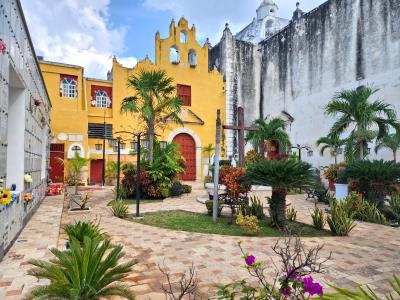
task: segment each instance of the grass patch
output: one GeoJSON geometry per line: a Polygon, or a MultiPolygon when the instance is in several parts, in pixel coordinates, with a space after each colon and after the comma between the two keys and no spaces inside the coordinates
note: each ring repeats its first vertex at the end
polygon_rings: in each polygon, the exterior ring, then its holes
{"type": "MultiPolygon", "coordinates": [[[[214,224],[210,215],[189,212],[177,210],[178,211],[168,211],[149,213],[144,214],[144,219],[134,221],[143,224],[163,228],[182,231],[203,233],[236,236],[248,236],[249,234],[242,230],[240,226],[235,224],[229,224],[229,217],[223,216],[218,218],[218,222],[214,224]]],[[[296,222],[288,222],[288,225],[293,235],[298,235],[304,237],[314,237],[333,236],[329,231],[321,231],[309,225],[296,222]]],[[[255,236],[266,237],[279,237],[284,235],[284,233],[276,228],[272,228],[265,220],[261,220],[259,224],[261,231],[255,236]]]]}

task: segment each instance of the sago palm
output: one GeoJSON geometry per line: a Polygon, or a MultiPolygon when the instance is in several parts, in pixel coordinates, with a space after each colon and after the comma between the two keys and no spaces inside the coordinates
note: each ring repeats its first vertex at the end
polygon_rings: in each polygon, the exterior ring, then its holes
{"type": "Polygon", "coordinates": [[[310,164],[302,161],[289,160],[287,161],[279,161],[262,159],[253,164],[248,166],[246,174],[243,179],[244,183],[255,185],[272,186],[272,192],[271,203],[276,209],[275,213],[276,215],[278,226],[284,226],[286,219],[286,196],[289,189],[296,188],[303,188],[309,186],[312,182],[314,174],[310,164]]]}
{"type": "Polygon", "coordinates": [[[211,163],[211,156],[214,151],[215,151],[215,147],[210,143],[210,144],[204,147],[203,148],[203,152],[207,154],[208,158],[208,175],[210,175],[211,163]]]}
{"type": "Polygon", "coordinates": [[[182,100],[176,96],[176,87],[173,83],[173,79],[167,76],[167,73],[163,70],[140,70],[138,74],[132,75],[128,80],[128,86],[134,90],[135,94],[124,99],[121,105],[121,112],[138,114],[139,119],[145,123],[147,137],[149,142],[148,152],[148,160],[151,165],[153,161],[153,153],[156,130],[160,126],[165,125],[168,119],[182,124],[182,121],[179,116],[182,105],[182,100]]]}
{"type": "Polygon", "coordinates": [[[377,154],[379,150],[383,148],[387,148],[391,150],[393,154],[393,159],[396,163],[397,159],[397,152],[399,148],[400,150],[400,134],[391,134],[382,138],[381,140],[377,141],[377,143],[375,149],[375,153],[377,154]]]}
{"type": "Polygon", "coordinates": [[[378,140],[387,135],[390,128],[400,129],[400,125],[397,119],[396,112],[392,106],[380,100],[370,101],[370,97],[374,95],[378,90],[368,87],[363,86],[356,89],[350,90],[344,90],[336,94],[333,99],[326,106],[325,111],[328,116],[339,117],[330,130],[330,135],[336,135],[340,136],[351,129],[349,140],[355,140],[359,159],[364,159],[366,154],[365,149],[368,142],[369,132],[376,127],[378,128],[377,137],[378,140]]]}
{"type": "Polygon", "coordinates": [[[338,152],[341,146],[345,145],[346,141],[347,140],[341,139],[340,138],[340,137],[336,135],[332,136],[328,136],[319,138],[316,143],[317,146],[322,146],[320,150],[320,155],[323,156],[325,151],[325,150],[329,149],[331,154],[334,158],[335,160],[335,164],[337,164],[337,160],[338,152]]]}
{"type": "Polygon", "coordinates": [[[278,118],[273,118],[270,120],[259,119],[254,122],[253,126],[257,128],[257,131],[252,131],[247,133],[246,137],[246,141],[250,141],[258,147],[262,145],[265,141],[275,141],[279,144],[279,148],[280,152],[285,152],[290,145],[290,140],[289,136],[286,131],[286,123],[282,119],[278,118]]]}
{"type": "Polygon", "coordinates": [[[134,299],[134,296],[122,282],[129,274],[135,262],[131,261],[118,265],[118,261],[125,255],[122,251],[122,246],[112,246],[110,241],[99,238],[91,239],[85,236],[83,245],[77,240],[72,238],[69,250],[61,251],[55,248],[50,250],[56,258],[49,261],[37,260],[32,260],[28,262],[36,267],[27,273],[40,279],[48,279],[50,284],[34,288],[27,297],[27,299],[62,299],[73,300],[108,299],[114,296],[118,296],[127,299],[134,299]]]}

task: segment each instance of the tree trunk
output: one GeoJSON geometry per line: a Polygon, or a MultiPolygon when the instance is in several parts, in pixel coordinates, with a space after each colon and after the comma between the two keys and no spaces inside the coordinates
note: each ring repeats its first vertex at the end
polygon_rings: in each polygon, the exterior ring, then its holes
{"type": "Polygon", "coordinates": [[[150,165],[152,165],[153,161],[154,143],[154,139],[155,133],[154,124],[152,123],[149,124],[148,133],[148,140],[149,144],[148,145],[148,160],[150,165]]]}
{"type": "Polygon", "coordinates": [[[361,143],[360,150],[360,160],[363,160],[364,158],[364,143],[361,143]]]}
{"type": "Polygon", "coordinates": [[[335,163],[336,166],[337,164],[337,155],[338,157],[337,152],[334,157],[335,163]]]}
{"type": "Polygon", "coordinates": [[[397,162],[397,150],[393,150],[393,158],[394,162],[397,162]]]}
{"type": "Polygon", "coordinates": [[[276,220],[275,220],[277,224],[280,228],[285,226],[286,218],[286,196],[287,192],[285,188],[273,188],[272,195],[271,199],[274,205],[276,220]]]}

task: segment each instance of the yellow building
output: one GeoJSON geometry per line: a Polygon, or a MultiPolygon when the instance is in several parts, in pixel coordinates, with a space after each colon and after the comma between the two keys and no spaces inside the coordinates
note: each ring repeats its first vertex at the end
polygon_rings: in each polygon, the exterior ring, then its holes
{"type": "MultiPolygon", "coordinates": [[[[177,87],[177,94],[182,98],[184,105],[181,115],[184,126],[169,121],[158,134],[161,141],[174,142],[181,145],[180,149],[186,160],[186,172],[181,178],[185,180],[201,179],[206,171],[205,165],[208,161],[202,151],[202,147],[215,143],[215,121],[217,108],[221,110],[222,120],[225,115],[225,86],[222,75],[217,71],[208,71],[208,43],[202,46],[197,42],[195,27],[189,28],[187,21],[182,17],[176,26],[173,20],[170,25],[169,37],[162,39],[157,31],[155,41],[155,63],[151,62],[147,57],[132,68],[123,67],[114,57],[111,74],[107,74],[110,80],[83,78],[83,67],[45,61],[41,61],[41,69],[53,104],[52,115],[52,130],[54,137],[51,147],[52,167],[51,171],[52,179],[62,178],[63,170],[57,164],[55,157],[71,157],[77,150],[83,155],[92,159],[86,175],[90,183],[101,183],[103,148],[103,133],[105,128],[107,138],[116,137],[120,131],[134,131],[144,127],[134,115],[120,113],[121,104],[124,98],[135,93],[126,86],[128,78],[141,70],[158,69],[165,70],[169,76],[173,78],[177,87]]],[[[130,154],[135,146],[131,143],[126,143],[121,151],[123,161],[134,161],[134,157],[130,154]]],[[[116,160],[116,148],[106,140],[105,145],[106,160],[116,160]]]]}

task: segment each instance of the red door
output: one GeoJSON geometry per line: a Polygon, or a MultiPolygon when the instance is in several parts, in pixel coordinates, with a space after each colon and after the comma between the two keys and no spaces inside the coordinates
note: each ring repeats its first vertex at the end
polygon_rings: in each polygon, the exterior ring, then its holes
{"type": "Polygon", "coordinates": [[[277,141],[273,140],[270,143],[270,149],[268,155],[270,160],[274,160],[278,158],[280,153],[279,144],[277,141]]]}
{"type": "Polygon", "coordinates": [[[52,182],[56,183],[60,183],[64,182],[64,167],[61,161],[59,160],[64,159],[64,144],[50,144],[50,172],[49,176],[52,182]]]}
{"type": "Polygon", "coordinates": [[[103,160],[99,159],[101,160],[91,160],[90,163],[90,183],[93,184],[102,184],[102,176],[103,164],[103,160]]]}
{"type": "Polygon", "coordinates": [[[186,134],[179,134],[173,139],[173,143],[178,144],[182,155],[185,161],[185,173],[181,175],[181,180],[192,181],[196,180],[196,147],[194,139],[190,135],[186,134]]]}

